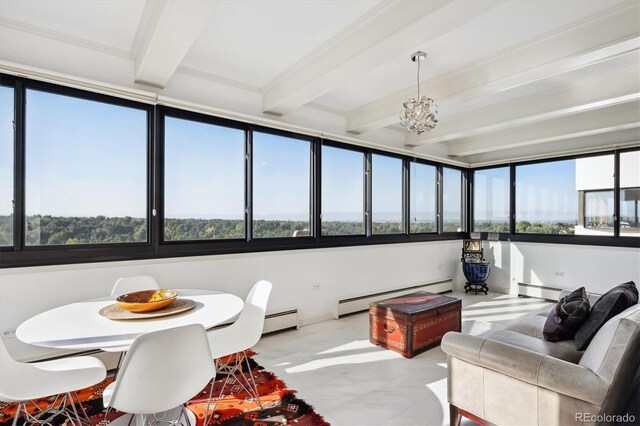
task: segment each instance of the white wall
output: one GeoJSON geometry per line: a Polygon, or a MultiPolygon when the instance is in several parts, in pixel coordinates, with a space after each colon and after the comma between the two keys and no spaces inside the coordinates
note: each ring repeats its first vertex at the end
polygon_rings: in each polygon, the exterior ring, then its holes
{"type": "MultiPolygon", "coordinates": [[[[211,256],[41,267],[0,269],[0,332],[14,330],[21,322],[38,313],[70,302],[109,294],[116,279],[120,276],[146,274],[155,276],[163,288],[198,288],[228,291],[244,298],[255,281],[265,278],[274,284],[268,311],[297,307],[303,324],[330,318],[337,299],[450,278],[460,287],[463,282],[459,261],[461,245],[460,240],[424,243],[398,244],[211,256]],[[319,290],[313,290],[314,283],[320,285],[319,290]]],[[[14,339],[5,339],[8,347],[17,358],[48,354],[45,350],[36,352],[14,339]]]]}
{"type": "MultiPolygon", "coordinates": [[[[298,307],[302,325],[330,318],[337,299],[451,278],[458,290],[465,284],[460,265],[461,240],[420,243],[380,245],[197,257],[7,269],[0,270],[0,332],[14,330],[24,320],[45,310],[70,302],[108,294],[116,278],[127,275],[148,274],[155,276],[164,288],[201,288],[228,291],[244,298],[255,281],[265,279],[272,281],[274,285],[268,311],[298,307]],[[313,290],[313,284],[320,284],[319,290],[313,290]]],[[[485,242],[485,258],[492,262],[492,270],[488,283],[492,291],[516,294],[518,282],[570,288],[585,286],[589,292],[602,293],[617,284],[631,280],[640,285],[640,248],[628,248],[529,243],[485,242]]],[[[5,338],[8,348],[17,358],[51,355],[49,351],[26,346],[13,338],[5,338]]]]}
{"type": "Polygon", "coordinates": [[[632,248],[592,246],[512,242],[491,242],[485,249],[485,257],[493,262],[493,268],[488,283],[493,290],[516,294],[518,282],[564,288],[577,288],[585,285],[587,291],[602,294],[615,285],[631,280],[640,286],[640,248],[632,248]]]}

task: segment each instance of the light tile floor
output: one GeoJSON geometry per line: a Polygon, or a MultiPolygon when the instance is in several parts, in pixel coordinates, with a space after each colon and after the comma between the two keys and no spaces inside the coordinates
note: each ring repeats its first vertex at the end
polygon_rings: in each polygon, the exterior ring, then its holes
{"type": "MultiPolygon", "coordinates": [[[[268,370],[276,373],[290,388],[298,390],[298,396],[310,404],[334,426],[412,425],[445,425],[449,423],[449,414],[446,396],[446,356],[438,346],[411,359],[407,359],[396,353],[371,344],[368,339],[368,314],[364,312],[303,327],[300,329],[265,335],[254,349],[258,354],[255,359],[268,370]]],[[[488,295],[472,295],[455,292],[449,295],[461,298],[463,303],[463,332],[480,336],[492,330],[504,327],[513,320],[552,304],[543,300],[492,293],[488,295]]]]}

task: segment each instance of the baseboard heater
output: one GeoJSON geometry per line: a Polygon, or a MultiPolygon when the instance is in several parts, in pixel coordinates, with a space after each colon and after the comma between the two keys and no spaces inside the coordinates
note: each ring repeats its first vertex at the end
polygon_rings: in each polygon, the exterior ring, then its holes
{"type": "Polygon", "coordinates": [[[518,283],[518,296],[531,297],[539,298],[548,300],[553,301],[559,301],[559,295],[562,289],[561,288],[546,286],[532,284],[522,283],[518,283]]]}
{"type": "MultiPolygon", "coordinates": [[[[298,310],[296,308],[293,308],[275,312],[265,314],[265,319],[263,331],[263,334],[294,328],[298,329],[300,327],[299,322],[298,310]]],[[[228,326],[237,320],[237,316],[212,328],[207,330],[212,330],[228,326]]]]}
{"type": "Polygon", "coordinates": [[[298,310],[294,308],[294,309],[285,310],[278,312],[266,314],[263,334],[294,328],[298,329],[300,326],[299,321],[298,310]]]}
{"type": "Polygon", "coordinates": [[[406,294],[421,290],[433,293],[444,293],[453,291],[453,282],[451,278],[443,280],[415,285],[408,287],[373,293],[342,299],[337,301],[333,314],[333,319],[339,319],[340,316],[357,312],[364,311],[369,309],[369,303],[406,294]]]}

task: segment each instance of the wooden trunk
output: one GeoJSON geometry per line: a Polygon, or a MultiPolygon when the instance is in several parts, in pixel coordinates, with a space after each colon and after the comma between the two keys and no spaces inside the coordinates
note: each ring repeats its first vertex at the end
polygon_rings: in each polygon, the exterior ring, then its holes
{"type": "Polygon", "coordinates": [[[405,357],[410,358],[432,347],[439,345],[443,335],[449,331],[461,331],[461,300],[451,297],[421,291],[378,302],[371,303],[369,311],[370,327],[370,341],[374,344],[399,352],[405,357]]]}

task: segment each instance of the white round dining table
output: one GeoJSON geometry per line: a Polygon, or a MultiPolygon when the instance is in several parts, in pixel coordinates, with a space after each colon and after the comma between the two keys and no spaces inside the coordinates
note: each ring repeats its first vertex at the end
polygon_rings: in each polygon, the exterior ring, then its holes
{"type": "Polygon", "coordinates": [[[98,314],[101,309],[114,303],[116,297],[110,296],[67,304],[36,315],[23,322],[16,330],[16,336],[23,342],[38,346],[60,349],[85,350],[114,347],[130,346],[135,338],[145,333],[165,329],[197,323],[201,324],[208,329],[231,319],[241,312],[244,304],[240,297],[227,293],[203,290],[178,289],[178,298],[184,297],[195,301],[196,305],[193,309],[180,313],[149,319],[113,320],[98,314]]]}

